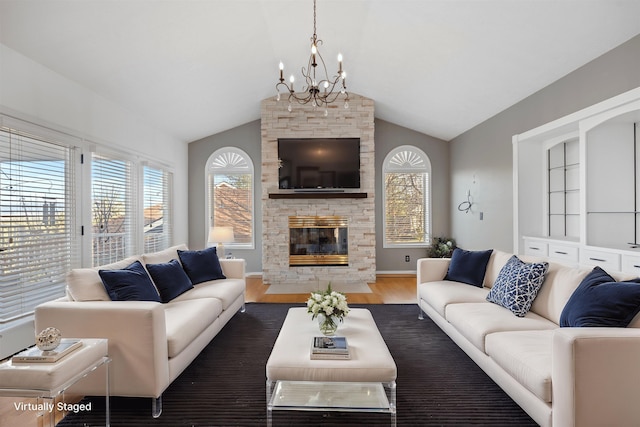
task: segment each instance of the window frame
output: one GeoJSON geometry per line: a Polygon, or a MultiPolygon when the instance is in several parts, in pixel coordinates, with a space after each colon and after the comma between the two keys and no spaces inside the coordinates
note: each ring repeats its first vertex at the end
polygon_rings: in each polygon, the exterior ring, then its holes
{"type": "MultiPolygon", "coordinates": [[[[13,286],[10,280],[12,276],[20,276],[19,282],[15,284],[20,292],[15,304],[10,303],[2,309],[0,331],[13,326],[32,316],[36,305],[65,295],[66,274],[71,268],[80,267],[81,237],[77,226],[82,222],[81,209],[77,200],[81,198],[80,162],[82,150],[82,140],[74,136],[0,114],[0,129],[7,134],[10,142],[12,136],[25,139],[21,142],[27,145],[32,153],[47,153],[64,155],[57,160],[65,162],[61,178],[64,185],[62,193],[56,192],[54,195],[65,197],[63,203],[56,202],[55,215],[62,211],[62,233],[57,233],[49,246],[56,254],[52,260],[42,278],[38,279],[38,274],[34,272],[33,257],[23,253],[19,258],[4,251],[1,251],[2,261],[24,259],[24,262],[11,267],[9,275],[2,280],[9,279],[5,284],[7,291],[13,286]],[[27,292],[23,291],[27,286],[31,287],[27,292]],[[57,239],[62,236],[62,240],[57,239]]],[[[28,161],[19,148],[16,154],[11,153],[12,149],[10,144],[7,151],[8,161],[12,163],[20,163],[28,161]]],[[[33,188],[20,196],[35,197],[35,193],[42,193],[41,187],[32,182],[28,186],[33,188]]],[[[10,197],[0,196],[8,205],[11,210],[12,203],[10,197]]],[[[41,213],[45,222],[44,203],[41,213]]],[[[47,225],[58,225],[57,219],[47,225]]],[[[43,247],[42,243],[31,250],[36,250],[43,247]]],[[[17,177],[29,177],[19,172],[17,177]]],[[[38,257],[38,267],[44,260],[38,257]]],[[[13,245],[13,241],[7,240],[6,244],[13,245]]],[[[5,175],[10,180],[16,179],[12,176],[5,175]]],[[[50,198],[42,196],[37,200],[50,198]]],[[[12,220],[9,220],[9,234],[12,220]]],[[[48,226],[42,221],[41,227],[48,226]]],[[[29,248],[16,248],[22,251],[29,248]]],[[[51,215],[50,207],[46,212],[51,215]]],[[[5,270],[0,266],[4,275],[5,270]]]]}
{"type": "Polygon", "coordinates": [[[432,228],[432,223],[431,219],[432,213],[431,204],[432,196],[432,182],[431,163],[429,158],[425,152],[419,148],[413,145],[401,145],[391,150],[385,157],[382,164],[381,194],[382,200],[382,222],[383,248],[425,248],[431,246],[432,228]],[[427,181],[424,185],[426,195],[423,195],[425,231],[425,236],[424,241],[418,242],[391,242],[387,237],[387,202],[386,177],[388,173],[423,173],[423,179],[427,181]]]}

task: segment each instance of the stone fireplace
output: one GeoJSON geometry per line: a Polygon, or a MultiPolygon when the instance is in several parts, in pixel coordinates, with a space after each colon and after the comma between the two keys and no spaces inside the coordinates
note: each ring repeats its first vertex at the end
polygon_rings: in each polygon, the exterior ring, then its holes
{"type": "MultiPolygon", "coordinates": [[[[350,94],[349,109],[344,109],[341,105],[333,106],[325,118],[323,109],[314,109],[310,106],[294,105],[292,112],[287,111],[287,101],[277,101],[274,96],[261,102],[262,171],[262,192],[261,196],[263,224],[262,247],[263,283],[268,284],[308,282],[357,282],[371,283],[375,281],[375,223],[374,104],[372,100],[355,94],[350,94]],[[278,179],[278,138],[360,138],[360,189],[341,192],[326,192],[293,193],[279,190],[278,179]],[[291,233],[289,217],[340,217],[347,225],[330,232],[324,231],[319,233],[318,241],[327,244],[333,237],[341,242],[340,251],[345,252],[343,262],[338,257],[318,258],[316,262],[309,258],[290,258],[291,245],[296,241],[298,230],[291,233]]],[[[307,252],[316,250],[316,246],[306,246],[307,252]]]]}

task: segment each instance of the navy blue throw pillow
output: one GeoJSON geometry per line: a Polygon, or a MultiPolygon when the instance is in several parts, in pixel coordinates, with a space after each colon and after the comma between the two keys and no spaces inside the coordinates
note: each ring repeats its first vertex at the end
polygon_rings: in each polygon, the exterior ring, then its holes
{"type": "Polygon", "coordinates": [[[165,303],[170,301],[193,287],[192,283],[178,260],[174,259],[167,263],[151,264],[147,264],[146,267],[160,294],[162,302],[165,303]]]}
{"type": "Polygon", "coordinates": [[[453,252],[445,280],[456,281],[472,285],[478,287],[482,287],[487,265],[493,250],[479,251],[467,251],[457,247],[453,252]]]}
{"type": "Polygon", "coordinates": [[[193,285],[212,280],[221,279],[227,279],[224,275],[217,255],[217,251],[215,247],[211,247],[200,251],[189,251],[179,250],[177,251],[185,272],[189,277],[193,285]]]}
{"type": "Polygon", "coordinates": [[[597,265],[583,280],[570,297],[561,314],[560,321],[560,327],[627,327],[640,310],[640,278],[622,282],[618,282],[597,265]]]}
{"type": "Polygon", "coordinates": [[[107,292],[113,301],[149,301],[160,302],[160,297],[147,272],[138,260],[123,269],[119,270],[99,270],[99,274],[107,292]]]}

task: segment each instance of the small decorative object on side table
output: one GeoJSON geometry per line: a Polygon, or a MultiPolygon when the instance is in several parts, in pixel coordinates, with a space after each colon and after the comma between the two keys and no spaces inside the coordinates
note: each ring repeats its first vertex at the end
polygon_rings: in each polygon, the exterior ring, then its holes
{"type": "Polygon", "coordinates": [[[48,327],[36,335],[36,346],[39,350],[44,351],[50,351],[56,349],[59,345],[61,341],[62,335],[60,331],[56,328],[52,327],[48,327]]]}
{"type": "Polygon", "coordinates": [[[338,323],[343,321],[344,317],[349,313],[349,309],[346,296],[343,293],[331,290],[331,283],[329,283],[327,290],[320,292],[312,292],[307,302],[308,313],[312,313],[312,319],[318,318],[320,332],[324,335],[329,336],[334,335],[338,327],[338,323]]]}

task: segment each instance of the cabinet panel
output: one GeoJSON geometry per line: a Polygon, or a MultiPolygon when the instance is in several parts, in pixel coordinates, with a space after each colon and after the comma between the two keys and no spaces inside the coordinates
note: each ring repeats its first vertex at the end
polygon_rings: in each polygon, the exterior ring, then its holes
{"type": "Polygon", "coordinates": [[[535,240],[531,240],[525,239],[525,254],[528,255],[544,257],[548,256],[548,243],[535,240]]]}
{"type": "Polygon", "coordinates": [[[587,211],[592,212],[634,212],[634,154],[633,123],[622,123],[616,122],[602,124],[587,133],[586,147],[587,151],[587,211]]]}
{"type": "Polygon", "coordinates": [[[588,235],[588,245],[608,248],[627,249],[634,240],[634,231],[635,215],[628,213],[591,213],[587,215],[588,225],[587,231],[588,235]]]}
{"type": "Polygon", "coordinates": [[[598,266],[609,272],[621,271],[621,258],[619,254],[610,252],[587,249],[582,249],[580,252],[580,260],[581,264],[598,266]]]}
{"type": "Polygon", "coordinates": [[[578,247],[553,243],[549,243],[548,254],[549,257],[555,259],[565,262],[572,263],[577,263],[579,258],[578,255],[578,247]]]}
{"type": "Polygon", "coordinates": [[[633,255],[622,255],[622,270],[624,273],[633,274],[640,277],[640,255],[635,256],[633,255]]]}

